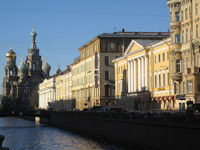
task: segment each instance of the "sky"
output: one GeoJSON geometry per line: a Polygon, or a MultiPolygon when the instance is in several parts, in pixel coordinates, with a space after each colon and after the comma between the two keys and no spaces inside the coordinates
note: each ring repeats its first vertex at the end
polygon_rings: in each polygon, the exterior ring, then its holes
{"type": "Polygon", "coordinates": [[[104,33],[111,33],[117,31],[121,31],[123,27],[125,31],[134,32],[139,32],[143,31],[150,32],[161,32],[159,31],[166,32],[169,30],[169,11],[165,0],[89,0],[19,0],[1,0],[0,3],[0,95],[2,92],[2,88],[4,72],[4,68],[6,64],[6,53],[9,49],[11,43],[14,51],[17,53],[17,65],[18,67],[22,58],[26,58],[29,49],[31,45],[31,38],[30,34],[34,24],[37,35],[36,42],[43,60],[47,58],[48,62],[51,66],[51,75],[55,74],[59,65],[62,71],[63,70],[72,63],[75,57],[79,56],[78,48],[99,34],[104,33]]]}

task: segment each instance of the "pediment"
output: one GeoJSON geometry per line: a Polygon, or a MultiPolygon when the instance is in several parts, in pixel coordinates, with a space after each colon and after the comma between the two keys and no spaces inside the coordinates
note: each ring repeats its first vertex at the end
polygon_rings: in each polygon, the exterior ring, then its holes
{"type": "Polygon", "coordinates": [[[143,49],[144,47],[140,44],[134,40],[132,40],[125,52],[125,56],[126,55],[130,53],[132,53],[139,50],[143,49]]]}

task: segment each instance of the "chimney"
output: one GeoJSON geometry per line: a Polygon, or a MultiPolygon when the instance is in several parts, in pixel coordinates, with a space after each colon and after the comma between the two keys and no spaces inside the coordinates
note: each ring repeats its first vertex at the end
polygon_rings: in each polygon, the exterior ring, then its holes
{"type": "Polygon", "coordinates": [[[125,32],[125,30],[126,29],[122,28],[122,32],[125,32]]]}

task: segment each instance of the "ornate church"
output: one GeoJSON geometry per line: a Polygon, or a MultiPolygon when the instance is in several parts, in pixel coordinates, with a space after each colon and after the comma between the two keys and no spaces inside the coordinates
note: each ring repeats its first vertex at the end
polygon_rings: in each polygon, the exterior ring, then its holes
{"type": "Polygon", "coordinates": [[[51,68],[49,64],[48,65],[47,60],[42,61],[41,57],[39,53],[39,50],[36,45],[36,37],[37,35],[34,28],[33,27],[33,31],[31,33],[32,41],[31,46],[28,50],[28,56],[27,56],[25,61],[22,59],[20,64],[18,68],[16,65],[16,54],[13,50],[11,45],[10,50],[6,53],[6,57],[7,63],[5,67],[5,72],[3,84],[3,95],[4,97],[8,97],[10,100],[15,101],[15,105],[22,106],[28,108],[37,108],[38,106],[39,101],[38,94],[38,86],[44,79],[49,77],[49,73],[51,68]]]}

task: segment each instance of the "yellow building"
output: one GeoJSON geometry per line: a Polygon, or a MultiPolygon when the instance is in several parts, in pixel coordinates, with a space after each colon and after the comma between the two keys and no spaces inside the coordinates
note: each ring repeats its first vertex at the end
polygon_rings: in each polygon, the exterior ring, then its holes
{"type": "Polygon", "coordinates": [[[98,105],[96,106],[102,105],[100,106],[108,105],[108,106],[112,105],[115,98],[115,73],[113,59],[122,55],[130,43],[132,39],[139,39],[143,38],[154,39],[161,39],[169,35],[169,33],[135,32],[125,32],[123,28],[122,32],[106,33],[101,34],[97,36],[90,41],[86,43],[86,44],[79,48],[80,53],[80,57],[79,57],[71,64],[72,68],[72,97],[76,99],[76,108],[81,110],[85,108],[89,108],[98,105]]]}
{"type": "MultiPolygon", "coordinates": [[[[124,88],[127,88],[127,94],[129,101],[132,97],[133,102],[136,99],[142,102],[139,103],[145,103],[145,101],[153,101],[150,104],[152,109],[173,110],[178,109],[178,102],[175,101],[174,97],[172,81],[170,75],[170,61],[169,54],[170,48],[169,44],[170,40],[166,39],[167,40],[153,40],[155,41],[149,40],[132,40],[125,53],[123,57],[118,58],[113,61],[115,64],[115,78],[116,78],[115,82],[116,86],[115,91],[116,98],[121,98],[123,95],[124,88]],[[151,94],[151,100],[149,100],[148,96],[144,97],[147,93],[151,94]]],[[[146,106],[147,108],[147,104],[139,106],[144,110],[146,106]]],[[[136,103],[128,102],[132,105],[136,103]]]]}
{"type": "Polygon", "coordinates": [[[149,64],[149,77],[148,75],[149,81],[149,91],[151,92],[152,100],[153,101],[155,102],[153,107],[158,109],[165,110],[177,110],[178,108],[178,103],[175,99],[174,96],[174,92],[173,83],[171,77],[170,59],[169,55],[170,51],[170,39],[166,39],[152,45],[148,46],[149,64]]]}
{"type": "MultiPolygon", "coordinates": [[[[63,103],[60,104],[64,105],[68,105],[68,106],[63,108],[68,108],[69,104],[70,104],[70,110],[71,108],[71,102],[68,102],[68,100],[72,100],[72,96],[71,92],[72,80],[71,82],[72,75],[70,66],[67,66],[66,70],[62,72],[59,68],[56,74],[44,80],[39,86],[39,92],[38,90],[39,96],[39,108],[42,109],[48,109],[49,107],[49,103],[54,103],[55,101],[55,105],[61,103],[56,103],[56,101],[60,101],[63,100],[63,103]]],[[[58,106],[55,106],[57,111],[58,110],[62,107],[58,106]]]]}
{"type": "Polygon", "coordinates": [[[70,66],[67,66],[66,70],[62,72],[60,71],[62,70],[58,70],[56,75],[55,76],[55,81],[56,97],[56,101],[63,100],[71,100],[72,98],[71,88],[72,84],[72,75],[70,66]]]}

